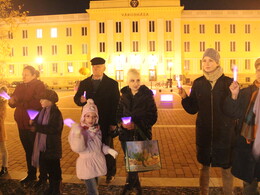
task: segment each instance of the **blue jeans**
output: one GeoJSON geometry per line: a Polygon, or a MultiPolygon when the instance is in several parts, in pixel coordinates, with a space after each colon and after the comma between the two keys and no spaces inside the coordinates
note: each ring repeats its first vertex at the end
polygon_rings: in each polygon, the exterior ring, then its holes
{"type": "Polygon", "coordinates": [[[90,179],[84,180],[85,182],[85,186],[86,184],[87,190],[89,195],[99,195],[98,188],[98,178],[92,178],[90,179]]]}

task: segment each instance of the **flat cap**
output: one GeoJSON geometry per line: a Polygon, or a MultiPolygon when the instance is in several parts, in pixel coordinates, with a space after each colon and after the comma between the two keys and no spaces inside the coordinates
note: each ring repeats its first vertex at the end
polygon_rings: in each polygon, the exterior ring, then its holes
{"type": "Polygon", "coordinates": [[[100,57],[96,57],[92,59],[91,60],[91,65],[98,65],[105,64],[105,59],[104,59],[100,57]]]}

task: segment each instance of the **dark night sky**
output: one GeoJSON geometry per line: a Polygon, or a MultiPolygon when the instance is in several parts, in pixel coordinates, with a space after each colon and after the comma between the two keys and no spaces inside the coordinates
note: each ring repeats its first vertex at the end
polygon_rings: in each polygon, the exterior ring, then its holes
{"type": "MultiPolygon", "coordinates": [[[[78,13],[84,13],[86,8],[88,8],[89,4],[89,0],[13,0],[16,5],[24,5],[24,10],[28,10],[30,15],[42,15],[55,14],[78,13]]],[[[181,5],[185,5],[184,6],[186,10],[204,10],[225,9],[260,9],[260,0],[181,0],[181,5]]],[[[138,0],[141,1],[143,0],[138,0]]]]}

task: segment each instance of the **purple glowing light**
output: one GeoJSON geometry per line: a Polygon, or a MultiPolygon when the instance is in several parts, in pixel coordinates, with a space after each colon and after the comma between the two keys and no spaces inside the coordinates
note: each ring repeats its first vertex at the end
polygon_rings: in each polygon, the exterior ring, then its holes
{"type": "Polygon", "coordinates": [[[153,95],[156,95],[156,90],[154,89],[152,89],[153,95]]]}
{"type": "Polygon", "coordinates": [[[238,72],[238,68],[235,64],[235,66],[233,66],[233,80],[236,81],[237,81],[238,72]]]}
{"type": "Polygon", "coordinates": [[[132,118],[133,117],[123,117],[121,118],[124,125],[125,124],[129,124],[131,122],[132,118]]]}
{"type": "Polygon", "coordinates": [[[64,124],[68,126],[69,127],[73,126],[71,125],[75,123],[76,122],[69,118],[66,119],[64,119],[64,124]]]}
{"type": "Polygon", "coordinates": [[[38,115],[39,111],[35,110],[32,110],[28,109],[27,112],[29,116],[30,119],[33,120],[34,120],[37,115],[38,115]]]}
{"type": "Polygon", "coordinates": [[[86,99],[86,91],[84,91],[83,95],[86,99]]]}
{"type": "Polygon", "coordinates": [[[172,102],[173,100],[173,95],[171,94],[162,94],[161,97],[160,101],[163,102],[172,102]]]}
{"type": "Polygon", "coordinates": [[[5,99],[9,100],[10,98],[10,96],[4,91],[3,90],[0,94],[0,96],[4,98],[5,99]]]}

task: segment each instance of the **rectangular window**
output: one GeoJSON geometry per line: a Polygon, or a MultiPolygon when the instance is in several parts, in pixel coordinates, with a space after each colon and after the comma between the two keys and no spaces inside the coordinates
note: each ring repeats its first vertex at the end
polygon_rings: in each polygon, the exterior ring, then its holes
{"type": "Polygon", "coordinates": [[[82,27],[81,30],[81,35],[83,36],[87,36],[87,27],[82,27]]]}
{"type": "Polygon", "coordinates": [[[250,77],[246,77],[245,80],[247,82],[251,82],[251,81],[250,77]]]}
{"type": "Polygon", "coordinates": [[[184,70],[190,70],[190,60],[184,60],[184,70]]]}
{"type": "Polygon", "coordinates": [[[14,64],[9,64],[9,74],[14,74],[15,73],[14,70],[14,64]]]}
{"type": "Polygon", "coordinates": [[[215,24],[215,34],[220,34],[220,24],[215,24]]]}
{"type": "Polygon", "coordinates": [[[57,38],[58,34],[57,28],[51,28],[51,38],[57,38]]]}
{"type": "Polygon", "coordinates": [[[245,50],[246,52],[250,52],[251,50],[251,42],[250,41],[246,41],[245,44],[245,50]]]}
{"type": "Polygon", "coordinates": [[[105,52],[105,42],[100,42],[99,45],[99,51],[101,52],[105,52]]]}
{"type": "Polygon", "coordinates": [[[72,54],[72,45],[67,45],[67,54],[70,55],[72,54]]]}
{"type": "Polygon", "coordinates": [[[138,21],[133,21],[132,24],[132,32],[138,32],[138,21]]]}
{"type": "Polygon", "coordinates": [[[57,55],[57,45],[52,45],[52,55],[57,55]]]}
{"type": "Polygon", "coordinates": [[[23,50],[23,56],[28,56],[28,47],[26,46],[22,48],[23,50]]]}
{"type": "Polygon", "coordinates": [[[204,42],[200,42],[200,52],[204,52],[205,50],[205,42],[203,41],[204,42]]]}
{"type": "Polygon", "coordinates": [[[14,48],[11,48],[9,55],[11,57],[15,56],[14,55],[14,48]]]}
{"type": "Polygon", "coordinates": [[[235,41],[231,41],[230,44],[230,50],[231,52],[235,52],[236,50],[236,42],[235,41]]]}
{"type": "Polygon", "coordinates": [[[82,67],[88,68],[88,62],[82,62],[82,67]]]}
{"type": "Polygon", "coordinates": [[[28,31],[26,30],[22,30],[22,37],[23,39],[27,39],[28,37],[28,31]]]}
{"type": "Polygon", "coordinates": [[[172,32],[172,21],[168,20],[166,22],[166,32],[172,32]]]}
{"type": "Polygon", "coordinates": [[[190,25],[189,24],[185,24],[184,27],[184,34],[189,34],[190,32],[190,25]]]}
{"type": "Polygon", "coordinates": [[[116,52],[122,52],[122,42],[116,42],[116,52]]]}
{"type": "Polygon", "coordinates": [[[67,67],[68,73],[72,73],[74,71],[73,64],[72,62],[68,62],[67,65],[67,67]]]}
{"type": "Polygon", "coordinates": [[[199,32],[200,34],[204,34],[205,32],[205,25],[204,24],[200,24],[199,27],[199,32]]]}
{"type": "Polygon", "coordinates": [[[236,60],[234,59],[230,59],[230,70],[232,71],[233,70],[233,66],[236,65],[236,60]]]}
{"type": "Polygon", "coordinates": [[[245,32],[246,34],[250,34],[251,32],[251,25],[249,24],[245,24],[245,32]]]}
{"type": "Polygon", "coordinates": [[[190,42],[184,42],[184,52],[190,52],[190,42]]]}
{"type": "Polygon", "coordinates": [[[58,63],[52,63],[52,73],[58,73],[58,63]]]}
{"type": "Polygon", "coordinates": [[[122,31],[122,23],[120,22],[116,22],[116,33],[121,33],[122,31]]]}
{"type": "Polygon", "coordinates": [[[149,21],[149,32],[155,32],[155,21],[149,21]]]}
{"type": "Polygon", "coordinates": [[[166,50],[167,52],[171,52],[172,50],[172,41],[171,40],[167,40],[166,43],[166,50]]]}
{"type": "Polygon", "coordinates": [[[246,70],[250,70],[250,59],[245,59],[245,68],[246,70]]]}
{"type": "Polygon", "coordinates": [[[215,41],[215,51],[216,49],[219,53],[221,51],[220,42],[221,41],[215,41]]]}
{"type": "Polygon", "coordinates": [[[43,65],[44,64],[39,64],[38,67],[39,72],[42,73],[43,73],[44,70],[43,65]]]}
{"type": "Polygon", "coordinates": [[[42,56],[43,51],[42,50],[42,46],[37,46],[37,54],[38,56],[42,56]]]}
{"type": "Polygon", "coordinates": [[[232,34],[236,33],[236,28],[235,24],[230,24],[230,33],[232,34]]]}
{"type": "Polygon", "coordinates": [[[149,51],[151,52],[155,51],[155,41],[149,41],[149,51]]]}
{"type": "Polygon", "coordinates": [[[136,41],[131,42],[133,43],[133,47],[132,51],[135,52],[139,52],[139,43],[140,42],[136,41]]]}
{"type": "Polygon", "coordinates": [[[104,22],[100,22],[99,25],[99,33],[101,34],[105,33],[105,23],[104,22]]]}
{"type": "Polygon", "coordinates": [[[68,36],[72,36],[72,28],[71,27],[67,27],[66,30],[66,34],[67,38],[68,36]]]}
{"type": "Polygon", "coordinates": [[[8,31],[8,39],[13,39],[13,33],[10,31],[8,31]]]}
{"type": "Polygon", "coordinates": [[[82,54],[87,54],[87,44],[82,44],[82,54]]]}
{"type": "Polygon", "coordinates": [[[38,38],[42,38],[43,37],[43,33],[42,29],[37,29],[36,32],[36,37],[38,38]]]}

